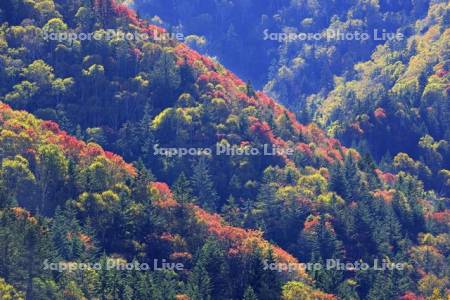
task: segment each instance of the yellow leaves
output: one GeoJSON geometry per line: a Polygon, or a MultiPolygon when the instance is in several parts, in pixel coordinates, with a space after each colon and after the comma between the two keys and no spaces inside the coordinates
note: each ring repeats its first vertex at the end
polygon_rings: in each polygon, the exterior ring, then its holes
{"type": "Polygon", "coordinates": [[[205,46],[207,42],[205,38],[206,37],[195,35],[190,35],[185,38],[185,43],[191,46],[192,47],[193,45],[197,47],[203,47],[205,46]]]}
{"type": "Polygon", "coordinates": [[[143,75],[137,75],[137,76],[133,78],[133,82],[139,86],[139,88],[144,89],[148,88],[150,85],[150,81],[142,76],[143,75]]]}
{"type": "Polygon", "coordinates": [[[445,288],[448,283],[448,277],[440,278],[432,274],[427,274],[420,280],[418,285],[419,287],[419,291],[428,298],[426,299],[428,300],[444,300],[444,293],[445,288]]]}
{"type": "Polygon", "coordinates": [[[420,164],[420,162],[414,161],[408,154],[404,153],[400,153],[395,156],[393,163],[394,168],[398,171],[404,171],[413,174],[417,174],[420,164]]]}
{"type": "Polygon", "coordinates": [[[444,179],[443,180],[446,186],[449,187],[450,187],[450,170],[448,170],[444,169],[440,171],[439,174],[440,177],[444,179]]]}
{"type": "Polygon", "coordinates": [[[419,82],[417,77],[404,77],[404,78],[400,80],[396,83],[392,89],[392,92],[398,95],[411,95],[416,94],[419,90],[419,82]]]}
{"type": "Polygon", "coordinates": [[[326,179],[322,176],[317,173],[315,174],[301,177],[298,182],[298,186],[300,187],[302,194],[305,194],[305,196],[318,195],[319,195],[326,192],[328,183],[326,179]]]}
{"type": "Polygon", "coordinates": [[[97,77],[104,76],[104,68],[103,66],[98,64],[95,64],[91,66],[86,70],[83,70],[83,75],[89,77],[97,77]]]}
{"type": "Polygon", "coordinates": [[[177,108],[176,111],[176,117],[175,121],[178,123],[181,123],[188,124],[192,123],[193,117],[193,116],[195,113],[195,108],[177,108]]]}
{"type": "Polygon", "coordinates": [[[153,119],[151,126],[152,129],[156,130],[162,127],[163,124],[168,122],[174,115],[175,111],[174,108],[167,108],[164,110],[158,115],[153,119]]]}
{"type": "Polygon", "coordinates": [[[448,253],[450,250],[450,234],[448,233],[443,233],[436,236],[430,233],[420,233],[418,237],[419,239],[419,243],[422,245],[432,246],[437,248],[441,253],[448,253]]]}
{"type": "Polygon", "coordinates": [[[31,146],[32,140],[30,136],[23,132],[17,133],[11,130],[3,129],[0,133],[0,154],[3,156],[9,156],[14,155],[18,153],[23,153],[27,148],[31,146]]]}
{"type": "Polygon", "coordinates": [[[48,65],[42,60],[36,60],[27,67],[23,69],[22,76],[31,82],[36,84],[40,88],[50,85],[54,78],[55,77],[53,73],[54,71],[53,67],[48,65]]]}
{"type": "Polygon", "coordinates": [[[292,62],[293,64],[293,68],[296,70],[301,69],[306,63],[305,59],[301,57],[298,57],[294,58],[292,62]]]}
{"type": "Polygon", "coordinates": [[[302,282],[292,281],[285,284],[282,289],[282,300],[318,300],[333,299],[337,299],[331,295],[325,294],[314,289],[302,282]]]}
{"type": "Polygon", "coordinates": [[[428,103],[432,103],[434,99],[435,100],[448,101],[446,93],[446,90],[449,85],[449,80],[446,78],[440,78],[437,76],[431,76],[429,79],[428,83],[424,89],[422,97],[425,99],[431,98],[428,101],[428,103]]]}
{"type": "Polygon", "coordinates": [[[229,110],[226,103],[224,99],[220,98],[213,98],[211,102],[207,107],[208,113],[211,117],[213,121],[217,123],[224,122],[229,114],[229,110]]]}
{"type": "Polygon", "coordinates": [[[240,128],[240,122],[239,117],[233,114],[230,114],[227,119],[225,123],[227,127],[230,131],[238,131],[240,128]]]}
{"type": "Polygon", "coordinates": [[[47,33],[58,32],[66,31],[68,28],[66,24],[59,18],[52,18],[44,25],[43,30],[49,32],[47,33]]]}
{"type": "Polygon", "coordinates": [[[396,83],[392,90],[394,93],[403,94],[405,89],[416,93],[419,89],[419,83],[418,81],[421,74],[424,74],[430,64],[434,65],[438,58],[436,55],[440,48],[445,48],[445,34],[441,34],[439,26],[435,25],[430,27],[423,36],[416,36],[415,40],[417,43],[417,54],[411,58],[408,64],[408,68],[401,79],[396,83]]]}
{"type": "Polygon", "coordinates": [[[61,79],[63,78],[58,78],[52,82],[52,86],[53,92],[57,95],[62,95],[68,92],[75,82],[73,78],[67,78],[61,79]]]}
{"type": "Polygon", "coordinates": [[[117,194],[110,190],[108,190],[101,193],[91,193],[85,192],[79,196],[78,201],[77,199],[76,205],[81,212],[93,213],[96,212],[105,212],[117,206],[120,202],[120,198],[117,194]]]}
{"type": "Polygon", "coordinates": [[[68,172],[68,167],[69,163],[61,149],[57,145],[49,144],[47,145],[43,145],[38,148],[37,155],[38,168],[38,173],[40,173],[40,177],[45,177],[47,181],[51,179],[46,177],[54,176],[59,179],[63,179],[67,176],[68,172]]]}
{"type": "Polygon", "coordinates": [[[101,197],[105,203],[110,205],[111,204],[118,203],[120,202],[120,198],[117,194],[110,190],[109,190],[102,193],[101,192],[101,197]]]}
{"type": "Polygon", "coordinates": [[[328,205],[337,204],[345,204],[345,201],[339,196],[335,193],[329,192],[318,196],[317,199],[318,202],[321,203],[328,205]]]}
{"type": "Polygon", "coordinates": [[[18,84],[14,85],[13,89],[15,90],[9,93],[5,96],[5,101],[9,103],[17,104],[23,101],[29,100],[30,99],[37,93],[39,89],[37,85],[26,80],[18,84]]]}
{"type": "Polygon", "coordinates": [[[36,179],[34,175],[29,168],[29,164],[28,160],[23,157],[17,154],[14,159],[7,158],[3,160],[1,164],[0,177],[4,182],[9,189],[11,190],[14,188],[19,188],[23,187],[19,183],[26,184],[35,183],[36,179]],[[9,182],[11,186],[7,185],[9,182]]]}
{"type": "MultiPolygon", "coordinates": [[[[277,190],[276,195],[277,199],[281,199],[286,202],[288,201],[292,201],[292,199],[296,199],[298,195],[298,192],[296,188],[292,186],[284,186],[286,187],[282,187],[277,190]]],[[[288,203],[284,204],[287,205],[287,204],[288,203]]]]}
{"type": "Polygon", "coordinates": [[[16,290],[13,286],[9,284],[2,278],[0,278],[0,299],[5,300],[21,300],[25,299],[23,293],[16,290]]]}
{"type": "Polygon", "coordinates": [[[247,107],[242,110],[242,114],[248,117],[253,116],[253,117],[257,117],[258,113],[258,111],[256,107],[251,105],[247,107]]]}

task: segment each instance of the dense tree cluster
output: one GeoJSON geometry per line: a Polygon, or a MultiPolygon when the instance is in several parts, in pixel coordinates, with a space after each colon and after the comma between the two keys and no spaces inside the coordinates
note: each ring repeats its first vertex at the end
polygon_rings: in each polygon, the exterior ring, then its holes
{"type": "Polygon", "coordinates": [[[326,98],[317,111],[317,120],[332,133],[346,143],[355,145],[372,153],[375,158],[386,163],[386,169],[397,172],[402,170],[417,176],[425,182],[428,188],[432,188],[441,194],[449,196],[447,171],[450,167],[450,155],[448,143],[450,139],[450,103],[449,99],[450,75],[450,55],[449,50],[450,34],[448,16],[450,9],[446,3],[431,5],[427,16],[416,25],[415,35],[405,43],[379,46],[372,56],[371,60],[359,64],[354,68],[357,73],[355,80],[342,81],[336,84],[335,88],[326,98]]]}
{"type": "MultiPolygon", "coordinates": [[[[43,299],[84,299],[89,296],[107,299],[174,299],[183,295],[196,299],[240,299],[250,288],[259,299],[272,299],[280,294],[284,279],[277,271],[264,269],[263,261],[283,263],[298,263],[297,259],[265,240],[260,232],[229,226],[219,216],[211,214],[192,204],[181,202],[185,195],[172,193],[166,183],[156,182],[152,174],[140,163],[135,167],[125,163],[121,158],[103,150],[100,146],[92,143],[87,144],[67,135],[51,122],[38,120],[30,114],[15,111],[3,104],[0,110],[2,166],[0,170],[0,232],[2,257],[0,261],[0,295],[5,299],[43,299]],[[169,270],[139,271],[108,270],[106,266],[113,261],[124,264],[133,262],[146,263],[153,267],[155,259],[184,264],[179,272],[169,270]],[[104,264],[102,268],[94,268],[57,271],[54,266],[60,263],[96,264],[104,264]],[[246,272],[237,272],[243,265],[246,272]]],[[[288,274],[291,280],[312,281],[306,273],[288,274]]],[[[325,299],[328,295],[315,291],[325,299]]]]}
{"type": "MultiPolygon", "coordinates": [[[[98,297],[104,299],[297,299],[387,299],[419,297],[443,300],[449,288],[449,202],[441,193],[428,190],[421,179],[437,172],[448,182],[449,176],[441,165],[433,169],[430,163],[445,159],[446,143],[427,135],[419,141],[424,153],[423,161],[404,154],[396,156],[392,164],[378,166],[371,156],[343,146],[337,139],[329,138],[316,124],[301,125],[292,113],[211,59],[172,39],[128,40],[122,39],[62,40],[44,39],[46,33],[119,31],[161,34],[165,31],[139,19],[133,11],[112,1],[7,0],[0,3],[0,101],[9,103],[0,105],[0,234],[3,238],[0,268],[0,293],[33,299],[78,299],[98,297]],[[156,259],[183,263],[187,268],[179,272],[123,272],[119,271],[47,272],[40,268],[43,261],[56,258],[68,262],[152,262],[156,259]],[[346,262],[382,260],[407,264],[404,270],[330,270],[283,272],[264,268],[265,264],[325,263],[328,259],[339,259],[346,262]],[[208,155],[166,156],[155,153],[153,148],[214,148],[219,145],[241,150],[253,148],[262,151],[268,144],[293,150],[292,155],[208,155]],[[45,121],[15,109],[27,110],[45,121]],[[22,8],[10,13],[12,7],[22,8]]],[[[377,106],[374,115],[379,121],[389,117],[388,110],[377,106]]]]}
{"type": "Polygon", "coordinates": [[[207,4],[197,1],[198,10],[191,7],[191,1],[173,1],[169,10],[165,0],[135,0],[134,5],[142,14],[150,17],[159,16],[152,21],[164,23],[175,31],[205,36],[207,41],[199,50],[218,56],[228,66],[256,82],[260,86],[265,85],[265,90],[298,113],[299,119],[304,122],[314,121],[345,144],[355,146],[364,152],[369,152],[377,161],[391,164],[397,154],[406,154],[421,164],[421,170],[415,174],[426,183],[426,187],[448,196],[448,170],[450,166],[448,147],[445,141],[449,141],[449,59],[448,46],[449,10],[447,1],[321,1],[211,1],[207,4]],[[296,33],[325,34],[325,38],[278,42],[267,40],[268,33],[296,33]],[[354,35],[355,32],[369,34],[370,39],[342,38],[333,38],[326,32],[354,35]],[[387,33],[402,33],[403,39],[382,38],[383,31],[387,33]],[[422,144],[423,139],[430,140],[431,144],[422,144]]]}
{"type": "Polygon", "coordinates": [[[376,46],[386,42],[372,38],[347,40],[338,36],[320,39],[314,38],[286,41],[281,42],[268,39],[269,33],[292,33],[319,34],[330,30],[336,33],[368,33],[372,36],[375,29],[388,32],[400,32],[408,36],[410,28],[419,18],[423,17],[431,1],[426,0],[420,1],[362,1],[356,0],[334,1],[291,1],[287,0],[239,1],[186,1],[134,0],[133,3],[140,14],[149,18],[156,24],[163,24],[175,31],[180,31],[187,35],[196,35],[204,37],[205,41],[188,37],[187,42],[207,53],[218,56],[225,64],[246,78],[250,78],[260,86],[266,85],[267,90],[276,95],[281,100],[297,108],[301,107],[308,97],[329,92],[333,88],[334,76],[342,76],[351,78],[354,74],[353,66],[360,61],[369,59],[376,46]]]}

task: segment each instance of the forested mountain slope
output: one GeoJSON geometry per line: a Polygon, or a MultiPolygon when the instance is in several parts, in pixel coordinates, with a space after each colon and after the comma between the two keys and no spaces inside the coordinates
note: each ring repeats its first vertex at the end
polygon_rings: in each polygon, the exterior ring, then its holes
{"type": "Polygon", "coordinates": [[[187,35],[197,35],[206,37],[206,44],[200,42],[199,47],[210,54],[218,56],[225,65],[237,70],[246,78],[251,79],[261,85],[266,85],[266,89],[281,101],[296,108],[301,108],[307,98],[315,95],[320,96],[329,92],[333,87],[334,75],[352,79],[354,75],[353,66],[358,62],[369,59],[376,46],[387,42],[382,36],[383,32],[391,34],[398,31],[408,37],[412,32],[411,28],[417,20],[425,16],[429,4],[446,1],[398,1],[362,1],[356,0],[334,1],[291,1],[287,0],[239,1],[185,1],[133,0],[132,4],[140,13],[156,22],[162,22],[175,31],[180,31],[187,35]],[[328,30],[336,33],[335,37],[330,35],[323,38],[312,38],[276,41],[268,37],[272,33],[308,33],[312,34],[323,33],[328,30]],[[354,33],[366,33],[370,35],[369,40],[359,37],[354,33]],[[354,38],[341,38],[347,33],[354,38]],[[374,30],[377,30],[379,39],[375,39],[374,30]]]}
{"type": "Polygon", "coordinates": [[[448,177],[450,166],[450,155],[448,142],[450,141],[450,100],[449,96],[450,86],[450,33],[449,24],[450,5],[444,3],[431,6],[427,17],[417,22],[414,36],[404,45],[382,45],[372,54],[372,60],[356,65],[357,79],[350,81],[338,81],[334,89],[318,107],[315,117],[321,125],[348,144],[354,143],[366,149],[379,159],[384,156],[388,159],[393,157],[394,170],[410,170],[438,192],[449,195],[448,177]]]}
{"type": "MultiPolygon", "coordinates": [[[[328,138],[316,125],[299,125],[294,115],[261,92],[257,92],[217,62],[172,39],[164,39],[164,30],[141,21],[130,9],[110,1],[8,1],[0,4],[3,25],[0,32],[1,99],[17,109],[24,109],[42,118],[58,122],[62,128],[88,142],[99,142],[104,148],[123,155],[126,161],[136,161],[137,168],[124,163],[122,159],[92,144],[87,145],[70,138],[82,151],[94,151],[94,161],[51,147],[48,159],[39,147],[26,156],[31,128],[51,127],[36,135],[45,142],[59,145],[64,134],[51,123],[42,123],[25,113],[13,113],[3,105],[6,114],[17,114],[18,119],[29,118],[28,127],[13,121],[3,123],[0,146],[10,152],[1,160],[18,166],[20,178],[37,182],[36,186],[26,183],[10,195],[8,186],[3,191],[6,215],[10,208],[19,204],[37,214],[65,223],[66,217],[83,227],[89,237],[97,241],[96,249],[110,255],[117,253],[127,259],[181,258],[190,266],[187,273],[150,276],[135,284],[151,281],[151,287],[138,290],[152,297],[173,299],[177,293],[195,299],[241,299],[295,299],[311,296],[312,290],[305,284],[294,282],[281,286],[292,273],[282,275],[264,270],[261,265],[263,259],[323,263],[328,259],[340,259],[346,262],[362,261],[372,264],[376,258],[408,265],[404,270],[319,270],[300,277],[313,287],[346,299],[393,299],[401,297],[445,297],[449,287],[448,276],[448,199],[423,188],[423,184],[408,170],[390,173],[380,170],[369,156],[342,146],[337,139],[328,138]],[[214,148],[217,144],[233,146],[235,150],[257,149],[261,151],[268,145],[293,151],[292,155],[220,155],[213,153],[204,155],[168,156],[156,152],[154,147],[179,147],[214,148]],[[45,35],[73,31],[77,33],[95,32],[99,34],[107,29],[158,35],[146,41],[107,37],[89,40],[45,39],[45,35]],[[25,198],[33,193],[40,195],[38,204],[25,198]],[[271,250],[264,238],[291,253],[295,258],[275,246],[271,250]],[[50,161],[51,168],[34,165],[34,158],[37,162],[50,161]],[[220,217],[210,213],[219,213],[232,227],[222,224],[220,217]],[[67,178],[68,183],[47,181],[67,178]],[[263,231],[246,231],[237,227],[263,231]],[[57,204],[64,208],[55,212],[57,204]]],[[[140,276],[119,279],[120,287],[111,292],[109,284],[101,286],[96,295],[128,295],[131,282],[140,276]]],[[[90,293],[81,282],[70,283],[78,300],[90,293]]],[[[29,288],[30,283],[16,282],[3,266],[1,276],[20,289],[29,288]]],[[[56,250],[64,258],[68,249],[56,250]]],[[[5,184],[19,184],[6,177],[5,184]]],[[[72,254],[67,259],[86,259],[72,254]]],[[[13,225],[4,226],[7,233],[13,225]]]]}
{"type": "MultiPolygon", "coordinates": [[[[239,298],[249,286],[255,288],[257,294],[270,291],[270,295],[280,296],[281,286],[288,278],[312,282],[302,269],[283,278],[279,273],[263,269],[263,260],[281,263],[297,263],[296,259],[262,239],[259,233],[228,226],[217,216],[212,215],[189,203],[179,203],[166,184],[158,182],[142,167],[137,169],[93,143],[86,144],[68,135],[52,122],[39,120],[27,113],[14,111],[2,103],[0,110],[0,154],[2,158],[0,173],[0,230],[2,254],[0,276],[15,287],[19,295],[25,293],[31,299],[86,299],[82,297],[100,297],[130,299],[171,299],[187,294],[202,298],[210,283],[215,284],[211,294],[239,298]],[[145,273],[133,270],[133,279],[119,270],[77,270],[75,274],[67,270],[56,276],[50,267],[59,261],[85,264],[115,260],[124,263],[134,260],[153,266],[153,259],[164,259],[168,260],[183,264],[184,268],[180,272],[158,271],[145,273]],[[248,266],[239,277],[234,270],[243,264],[248,266]],[[222,287],[215,285],[218,280],[227,280],[221,283],[222,287]],[[41,216],[43,212],[52,218],[48,219],[41,216]],[[36,212],[32,215],[26,209],[36,212]]],[[[315,290],[318,299],[332,298],[315,290]]],[[[2,286],[0,296],[7,297],[2,286]]]]}
{"type": "Polygon", "coordinates": [[[207,43],[201,49],[218,56],[225,63],[258,83],[267,82],[265,90],[295,111],[302,122],[314,121],[346,145],[352,145],[370,153],[378,161],[383,161],[396,166],[392,171],[408,169],[423,180],[428,187],[448,196],[449,152],[448,148],[450,115],[449,86],[449,47],[448,34],[450,11],[448,1],[364,1],[229,1],[225,3],[219,1],[197,2],[198,9],[190,9],[190,1],[171,2],[172,10],[160,0],[135,0],[134,5],[143,15],[160,17],[175,30],[180,30],[186,34],[198,34],[206,37],[207,43]],[[294,40],[278,42],[268,39],[270,32],[279,38],[281,33],[307,33],[325,35],[318,39],[294,40]],[[356,34],[368,34],[369,39],[357,38],[356,34]],[[397,39],[391,34],[401,34],[402,38],[397,39]]]}

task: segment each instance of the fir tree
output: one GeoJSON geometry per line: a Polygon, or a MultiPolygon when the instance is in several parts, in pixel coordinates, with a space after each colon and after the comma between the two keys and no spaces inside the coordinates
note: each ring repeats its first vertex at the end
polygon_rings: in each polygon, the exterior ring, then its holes
{"type": "Polygon", "coordinates": [[[178,202],[182,203],[186,203],[195,202],[195,200],[193,194],[193,190],[191,186],[191,183],[183,171],[181,173],[175,182],[172,189],[175,198],[178,202]]]}
{"type": "Polygon", "coordinates": [[[258,299],[252,287],[250,285],[245,291],[244,295],[243,296],[243,300],[258,300],[258,299]]]}
{"type": "Polygon", "coordinates": [[[194,194],[199,205],[208,210],[213,212],[217,210],[219,205],[219,197],[214,187],[214,183],[210,174],[208,166],[206,160],[202,158],[198,162],[194,167],[193,172],[192,180],[191,180],[194,192],[194,194]]]}

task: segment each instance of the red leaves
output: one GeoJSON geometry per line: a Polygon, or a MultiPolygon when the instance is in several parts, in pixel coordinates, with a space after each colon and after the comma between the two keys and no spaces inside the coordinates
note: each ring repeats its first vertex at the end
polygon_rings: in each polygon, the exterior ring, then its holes
{"type": "Polygon", "coordinates": [[[407,291],[404,295],[400,297],[400,300],[424,300],[426,299],[421,296],[418,296],[412,292],[407,291]]]}
{"type": "Polygon", "coordinates": [[[2,102],[0,102],[0,112],[2,112],[2,113],[7,111],[10,112],[12,110],[10,106],[2,102]]]}
{"type": "Polygon", "coordinates": [[[79,156],[82,150],[85,146],[84,142],[80,141],[74,137],[69,135],[65,132],[61,132],[59,136],[59,143],[68,155],[75,157],[79,156]]]}
{"type": "Polygon", "coordinates": [[[355,132],[360,135],[364,134],[364,130],[361,127],[359,122],[355,122],[354,124],[353,122],[350,126],[354,131],[355,132]]]}
{"type": "Polygon", "coordinates": [[[138,48],[134,48],[132,51],[133,56],[137,59],[135,60],[140,60],[143,56],[143,55],[142,51],[138,48]]]}
{"type": "Polygon", "coordinates": [[[134,10],[130,9],[126,5],[122,4],[118,4],[113,0],[95,0],[94,5],[95,9],[103,15],[103,17],[107,17],[107,18],[115,16],[118,17],[122,17],[132,24],[136,25],[140,25],[141,23],[138,18],[134,10]],[[115,14],[110,16],[110,13],[115,14]]]}
{"type": "Polygon", "coordinates": [[[436,222],[445,225],[449,225],[450,227],[450,210],[446,210],[439,212],[435,212],[431,214],[431,219],[436,222]]]}
{"type": "Polygon", "coordinates": [[[87,235],[81,232],[77,232],[75,233],[71,232],[67,232],[66,236],[67,240],[71,241],[74,237],[75,236],[82,242],[85,247],[85,248],[89,249],[93,248],[92,239],[89,235],[87,235]]]}
{"type": "Polygon", "coordinates": [[[111,152],[107,151],[105,151],[104,154],[104,156],[108,159],[115,165],[124,170],[133,177],[137,175],[137,173],[135,169],[132,165],[125,162],[122,157],[111,152]]]}
{"type": "Polygon", "coordinates": [[[153,25],[145,25],[141,24],[140,29],[141,32],[148,35],[148,37],[155,39],[159,37],[163,34],[166,33],[166,30],[160,27],[153,25]]]}
{"type": "Polygon", "coordinates": [[[205,74],[201,74],[198,78],[198,83],[201,89],[205,89],[209,81],[209,79],[207,75],[205,74]]]}
{"type": "Polygon", "coordinates": [[[442,78],[448,75],[449,73],[449,71],[444,69],[439,69],[441,70],[438,70],[436,74],[438,77],[442,78]]]}
{"type": "MultiPolygon", "coordinates": [[[[262,232],[253,230],[247,230],[240,228],[226,225],[220,216],[216,214],[211,214],[196,206],[191,206],[194,210],[197,217],[201,222],[205,224],[209,233],[212,234],[222,240],[228,241],[231,245],[228,254],[231,256],[238,256],[252,252],[257,247],[264,251],[272,250],[275,260],[280,263],[299,263],[296,259],[284,250],[276,246],[272,245],[262,237],[262,232]]],[[[305,279],[308,277],[302,270],[299,270],[299,275],[305,279]]]]}
{"type": "Polygon", "coordinates": [[[261,137],[262,137],[273,145],[279,146],[283,146],[287,143],[281,139],[277,137],[273,134],[272,129],[267,122],[263,121],[261,121],[255,117],[251,116],[249,118],[250,124],[250,131],[255,134],[261,137]]]}
{"type": "Polygon", "coordinates": [[[385,203],[392,203],[393,198],[395,193],[395,190],[378,190],[374,192],[373,193],[374,197],[376,197],[384,200],[385,203]]]}
{"type": "Polygon", "coordinates": [[[113,0],[112,6],[114,11],[118,16],[123,17],[124,17],[133,24],[136,25],[140,24],[135,11],[131,9],[124,4],[116,4],[113,0]]]}
{"type": "Polygon", "coordinates": [[[170,242],[174,242],[176,238],[173,234],[166,232],[164,232],[160,237],[161,240],[170,242]]]}
{"type": "Polygon", "coordinates": [[[197,52],[191,49],[187,46],[184,44],[179,43],[175,48],[175,52],[178,57],[179,57],[178,64],[180,65],[184,63],[186,61],[189,65],[193,65],[196,61],[201,61],[202,59],[202,55],[201,55],[197,52]]]}
{"type": "MultiPolygon", "coordinates": [[[[304,226],[304,230],[306,233],[310,233],[314,232],[319,229],[320,221],[321,223],[321,219],[324,216],[320,216],[316,215],[318,216],[311,216],[305,221],[304,226]]],[[[335,232],[333,226],[331,222],[331,218],[329,218],[325,217],[325,220],[324,225],[327,230],[333,233],[335,232]]]]}
{"type": "Polygon", "coordinates": [[[392,185],[396,183],[397,181],[397,176],[391,173],[385,173],[379,169],[376,169],[375,171],[379,179],[385,184],[392,185]]]}
{"type": "Polygon", "coordinates": [[[178,261],[183,260],[185,261],[192,260],[192,254],[188,252],[175,252],[170,255],[170,259],[173,261],[178,261]]]}
{"type": "Polygon", "coordinates": [[[154,182],[152,183],[151,184],[151,188],[156,190],[157,191],[159,196],[164,199],[170,198],[172,197],[172,193],[170,189],[166,183],[158,182],[154,182]]]}
{"type": "Polygon", "coordinates": [[[84,156],[90,158],[95,158],[95,157],[103,155],[104,153],[103,149],[98,145],[96,144],[89,143],[82,149],[81,156],[84,156]]]}
{"type": "Polygon", "coordinates": [[[258,102],[260,105],[265,106],[271,108],[274,113],[276,117],[284,113],[288,113],[288,117],[289,117],[291,122],[297,122],[293,120],[295,120],[295,116],[290,112],[289,112],[283,107],[274,100],[262,92],[257,92],[256,94],[258,102]]]}
{"type": "MultiPolygon", "coordinates": [[[[342,153],[346,154],[346,150],[336,139],[328,139],[323,131],[316,126],[312,125],[304,126],[298,123],[294,114],[286,110],[283,106],[278,104],[271,98],[262,92],[257,92],[255,97],[250,97],[243,92],[245,83],[234,74],[227,70],[217,70],[220,69],[215,62],[182,44],[178,44],[175,48],[175,52],[178,57],[178,65],[186,63],[193,67],[200,72],[197,82],[202,92],[212,98],[216,97],[224,99],[228,103],[239,101],[245,103],[245,105],[251,105],[261,110],[267,109],[273,112],[273,117],[276,118],[283,114],[286,115],[294,132],[301,137],[307,136],[310,142],[314,142],[318,147],[318,153],[322,155],[322,159],[329,163],[332,163],[337,160],[342,161],[342,153]],[[215,86],[220,85],[224,88],[220,90],[215,89],[211,90],[207,88],[209,83],[215,86]],[[202,65],[204,68],[197,66],[202,65]]],[[[284,140],[274,135],[273,131],[266,120],[262,121],[254,117],[250,119],[250,131],[254,134],[263,138],[265,142],[282,147],[287,144],[284,140]]],[[[314,157],[314,152],[307,144],[299,145],[300,151],[311,157],[314,157]]],[[[362,134],[362,130],[358,125],[357,131],[362,134]]]]}
{"type": "Polygon", "coordinates": [[[153,200],[154,203],[161,208],[169,208],[178,206],[178,204],[174,198],[172,193],[169,187],[166,183],[158,182],[154,182],[150,183],[150,190],[153,200]]]}
{"type": "Polygon", "coordinates": [[[37,220],[31,214],[31,213],[23,208],[19,207],[14,207],[10,209],[13,214],[14,214],[16,219],[20,220],[24,220],[31,223],[32,224],[37,224],[37,220]]]}
{"type": "Polygon", "coordinates": [[[386,114],[385,110],[382,108],[377,108],[374,113],[375,118],[380,121],[381,119],[385,119],[387,117],[386,114]]]}
{"type": "Polygon", "coordinates": [[[3,119],[7,113],[7,119],[3,126],[6,127],[22,137],[27,137],[26,153],[32,156],[36,153],[39,146],[45,144],[56,144],[61,148],[65,155],[71,158],[77,163],[90,162],[99,156],[103,156],[110,162],[113,167],[112,171],[116,172],[121,175],[126,174],[130,176],[136,176],[136,171],[132,165],[125,162],[123,158],[110,152],[105,151],[98,145],[92,143],[88,144],[81,141],[61,130],[58,124],[52,121],[40,121],[30,114],[20,111],[13,111],[6,105],[0,104],[0,115],[3,119]]]}
{"type": "Polygon", "coordinates": [[[305,221],[304,226],[304,231],[311,231],[315,230],[315,228],[319,225],[320,221],[320,216],[314,216],[305,221]]]}
{"type": "Polygon", "coordinates": [[[55,134],[59,134],[61,132],[58,124],[52,121],[42,121],[41,126],[44,130],[48,130],[54,133],[55,134]]]}

